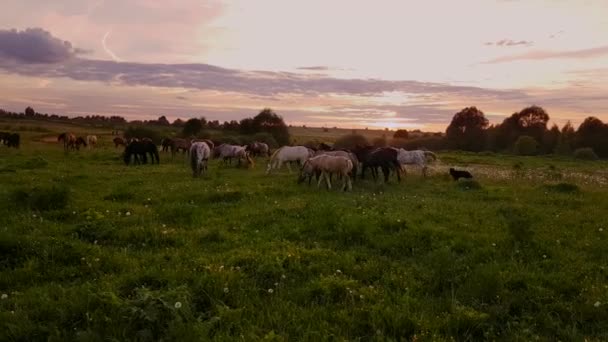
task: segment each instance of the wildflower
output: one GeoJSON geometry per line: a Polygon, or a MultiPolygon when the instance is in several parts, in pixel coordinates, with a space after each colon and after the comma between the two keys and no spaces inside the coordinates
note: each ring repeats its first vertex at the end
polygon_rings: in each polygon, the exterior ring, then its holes
{"type": "Polygon", "coordinates": [[[106,210],[106,213],[109,213],[109,210],[106,210]]]}
{"type": "Polygon", "coordinates": [[[272,288],[269,288],[268,291],[268,293],[272,294],[274,291],[272,288]]]}
{"type": "Polygon", "coordinates": [[[35,214],[31,215],[35,218],[38,216],[35,214]]]}
{"type": "Polygon", "coordinates": [[[603,228],[599,228],[598,231],[601,232],[603,231],[603,228]]]}
{"type": "Polygon", "coordinates": [[[496,243],[492,243],[492,246],[495,247],[496,247],[496,243]]]}
{"type": "Polygon", "coordinates": [[[100,259],[99,258],[95,258],[94,261],[99,262],[100,259]]]}
{"type": "Polygon", "coordinates": [[[127,211],[125,215],[128,216],[132,215],[131,214],[130,211],[127,211]]]}
{"type": "Polygon", "coordinates": [[[179,302],[176,302],[174,306],[176,309],[180,309],[182,307],[182,303],[178,301],[179,302]]]}
{"type": "Polygon", "coordinates": [[[76,215],[76,211],[73,211],[72,214],[75,215],[76,215]]]}
{"type": "Polygon", "coordinates": [[[151,198],[147,198],[147,201],[151,201],[151,198]]]}
{"type": "Polygon", "coordinates": [[[364,299],[364,296],[362,295],[360,295],[360,299],[364,299]]]}
{"type": "Polygon", "coordinates": [[[278,287],[279,283],[277,282],[275,282],[274,285],[276,287],[278,287]]]}
{"type": "Polygon", "coordinates": [[[3,293],[0,297],[2,299],[7,299],[8,297],[9,296],[5,293],[3,293]]]}
{"type": "Polygon", "coordinates": [[[280,277],[283,279],[286,279],[286,276],[284,274],[280,277]]]}
{"type": "Polygon", "coordinates": [[[336,273],[341,274],[342,272],[339,268],[338,270],[337,268],[336,273]]]}
{"type": "Polygon", "coordinates": [[[222,264],[219,268],[220,271],[224,269],[224,267],[222,264]]]}
{"type": "Polygon", "coordinates": [[[226,287],[223,289],[224,293],[228,293],[229,291],[230,290],[226,287]]]}
{"type": "Polygon", "coordinates": [[[165,228],[166,226],[166,224],[162,224],[162,227],[165,228]]]}
{"type": "Polygon", "coordinates": [[[595,306],[596,308],[600,306],[602,304],[598,301],[597,300],[594,304],[594,308],[595,306]]]}
{"type": "Polygon", "coordinates": [[[239,267],[241,266],[237,266],[235,269],[238,271],[240,271],[241,268],[239,267]]]}
{"type": "Polygon", "coordinates": [[[548,257],[544,254],[543,253],[543,258],[546,259],[548,257]]]}

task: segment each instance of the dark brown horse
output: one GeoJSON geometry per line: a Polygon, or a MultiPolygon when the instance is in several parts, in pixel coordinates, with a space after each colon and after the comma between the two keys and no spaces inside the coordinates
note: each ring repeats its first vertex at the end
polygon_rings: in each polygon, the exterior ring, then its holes
{"type": "Polygon", "coordinates": [[[80,146],[84,146],[85,147],[87,146],[87,142],[86,142],[85,138],[81,137],[77,137],[75,143],[75,147],[78,151],[80,148],[80,146]]]}
{"type": "Polygon", "coordinates": [[[370,146],[364,147],[356,147],[353,151],[362,165],[361,178],[364,179],[364,175],[367,168],[371,168],[373,178],[376,180],[377,176],[377,168],[381,168],[383,173],[385,182],[388,182],[390,171],[393,170],[396,174],[399,182],[401,181],[400,172],[400,165],[397,158],[399,152],[395,149],[390,147],[384,147],[378,148],[370,146]]]}
{"type": "Polygon", "coordinates": [[[159,165],[159,154],[157,148],[155,144],[151,142],[141,141],[133,141],[126,146],[123,156],[124,161],[127,166],[131,163],[132,156],[134,160],[134,164],[147,164],[147,154],[149,154],[153,165],[155,161],[159,165]]]}
{"type": "Polygon", "coordinates": [[[114,144],[116,149],[118,146],[125,146],[126,148],[126,140],[124,138],[120,137],[116,137],[113,140],[114,144]]]}
{"type": "Polygon", "coordinates": [[[76,147],[76,137],[74,134],[67,132],[63,132],[65,133],[60,134],[57,139],[58,142],[62,142],[64,147],[64,151],[67,152],[69,149],[74,150],[76,147]]]}
{"type": "Polygon", "coordinates": [[[256,141],[246,145],[245,149],[250,155],[254,157],[261,156],[266,156],[270,157],[271,153],[269,147],[266,143],[256,141]]]}
{"type": "Polygon", "coordinates": [[[172,158],[173,158],[176,152],[182,151],[182,153],[189,153],[190,145],[191,147],[191,142],[185,139],[177,138],[173,138],[175,139],[171,139],[171,148],[172,158]]]}
{"type": "Polygon", "coordinates": [[[8,147],[10,147],[19,148],[20,142],[20,135],[17,133],[0,132],[0,142],[8,147]]]}

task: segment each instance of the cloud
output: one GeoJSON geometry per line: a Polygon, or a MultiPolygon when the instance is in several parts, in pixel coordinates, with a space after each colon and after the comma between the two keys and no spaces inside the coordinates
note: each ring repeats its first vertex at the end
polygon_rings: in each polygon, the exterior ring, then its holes
{"type": "Polygon", "coordinates": [[[0,59],[11,60],[21,63],[58,63],[67,61],[87,51],[82,49],[73,48],[71,43],[52,36],[49,32],[39,28],[29,28],[23,31],[11,30],[0,30],[0,59]]]}
{"type": "Polygon", "coordinates": [[[306,67],[300,67],[296,68],[299,70],[316,71],[326,71],[330,70],[330,68],[326,66],[308,66],[306,67]]]}
{"type": "Polygon", "coordinates": [[[561,51],[546,51],[542,50],[532,51],[522,54],[506,56],[501,57],[484,62],[481,64],[492,64],[524,60],[541,60],[562,58],[570,58],[577,59],[599,57],[599,56],[608,55],[608,44],[603,46],[579,50],[561,51]]]}
{"type": "Polygon", "coordinates": [[[512,40],[508,39],[505,39],[494,42],[488,42],[484,43],[484,45],[491,46],[499,46],[504,47],[504,46],[508,47],[513,46],[530,46],[534,44],[534,42],[532,41],[521,40],[517,41],[512,40]]]}

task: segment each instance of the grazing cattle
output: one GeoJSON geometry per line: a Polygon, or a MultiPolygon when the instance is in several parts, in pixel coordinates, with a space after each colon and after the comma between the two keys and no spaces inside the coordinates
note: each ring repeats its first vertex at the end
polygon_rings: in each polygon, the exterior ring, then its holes
{"type": "Polygon", "coordinates": [[[153,165],[155,160],[158,165],[160,163],[159,156],[157,148],[155,144],[150,142],[134,141],[126,146],[123,156],[124,161],[126,165],[129,165],[132,156],[134,160],[134,164],[147,164],[147,154],[150,154],[151,162],[153,165]]]}
{"type": "Polygon", "coordinates": [[[115,137],[113,140],[114,145],[115,143],[115,148],[117,148],[119,146],[125,146],[126,148],[126,140],[124,138],[120,137],[115,137]]]}
{"type": "Polygon", "coordinates": [[[199,177],[201,174],[206,172],[207,170],[208,161],[211,156],[211,150],[209,146],[206,142],[193,142],[189,150],[192,171],[193,173],[193,177],[199,177]]]}
{"type": "Polygon", "coordinates": [[[377,168],[380,167],[384,175],[385,182],[388,182],[390,170],[392,170],[396,173],[399,183],[401,179],[400,174],[400,165],[397,159],[398,153],[396,149],[389,147],[385,147],[377,148],[369,146],[364,147],[358,147],[353,151],[361,163],[362,165],[361,178],[364,179],[364,175],[367,168],[371,168],[374,180],[376,180],[377,174],[377,168]]]}
{"type": "Polygon", "coordinates": [[[20,135],[17,133],[7,133],[7,135],[2,138],[5,145],[10,148],[10,147],[19,148],[20,144],[20,135]]]}
{"type": "Polygon", "coordinates": [[[86,144],[90,147],[88,148],[92,148],[96,146],[98,140],[96,136],[94,135],[87,135],[86,138],[86,144]]]}
{"type": "Polygon", "coordinates": [[[405,165],[416,165],[420,167],[422,171],[422,175],[426,177],[427,173],[427,164],[429,158],[436,162],[437,156],[433,152],[429,151],[419,150],[408,151],[402,148],[397,149],[398,154],[397,158],[401,166],[401,170],[405,172],[405,165]]]}
{"type": "Polygon", "coordinates": [[[226,162],[231,163],[233,157],[237,159],[237,165],[240,166],[242,159],[246,161],[248,165],[253,165],[254,163],[250,157],[244,146],[233,145],[227,144],[222,144],[214,148],[214,154],[213,152],[215,158],[222,158],[226,164],[226,162]]]}
{"type": "Polygon", "coordinates": [[[76,139],[75,146],[78,151],[82,145],[83,146],[86,147],[87,145],[87,143],[85,139],[81,137],[79,137],[76,139]]]}
{"type": "Polygon", "coordinates": [[[454,168],[450,168],[449,171],[449,173],[452,177],[454,181],[458,181],[460,177],[461,178],[469,179],[473,178],[473,176],[470,172],[463,170],[455,170],[454,168]]]}
{"type": "Polygon", "coordinates": [[[57,139],[58,142],[62,142],[64,147],[64,151],[66,151],[66,153],[69,149],[73,149],[72,150],[76,148],[76,137],[74,134],[67,132],[63,132],[65,133],[60,134],[57,139]]]}
{"type": "Polygon", "coordinates": [[[190,149],[191,143],[191,142],[185,139],[179,138],[174,138],[172,139],[171,140],[171,146],[170,146],[172,157],[173,158],[177,152],[182,151],[182,153],[188,153],[190,149]]]}
{"type": "Polygon", "coordinates": [[[316,185],[319,187],[324,177],[327,182],[328,189],[331,189],[330,175],[335,173],[335,174],[339,175],[343,182],[342,190],[345,191],[348,186],[348,190],[352,190],[352,184],[349,176],[353,168],[353,163],[348,157],[326,155],[325,154],[309,158],[304,164],[297,182],[300,183],[308,177],[310,185],[311,177],[320,171],[321,175],[316,185]]]}
{"type": "MultiPolygon", "coordinates": [[[[280,169],[284,163],[289,162],[298,162],[301,166],[307,160],[314,155],[314,151],[304,146],[285,146],[276,150],[272,155],[269,162],[267,167],[266,174],[270,174],[273,169],[280,169]]],[[[288,169],[291,174],[291,168],[289,164],[287,164],[288,169]]]]}
{"type": "Polygon", "coordinates": [[[246,151],[255,157],[260,156],[266,156],[270,157],[270,151],[269,146],[265,143],[256,141],[256,142],[249,143],[246,147],[246,151]]]}

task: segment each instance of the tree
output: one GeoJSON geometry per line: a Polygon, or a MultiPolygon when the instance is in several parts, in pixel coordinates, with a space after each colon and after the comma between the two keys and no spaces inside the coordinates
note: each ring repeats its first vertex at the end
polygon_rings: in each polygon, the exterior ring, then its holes
{"type": "Polygon", "coordinates": [[[32,107],[28,106],[25,110],[25,116],[27,116],[31,117],[35,116],[36,112],[35,111],[32,107]]]}
{"type": "Polygon", "coordinates": [[[523,155],[528,156],[537,154],[538,148],[538,143],[533,137],[529,136],[520,136],[515,143],[514,148],[515,153],[519,155],[523,155]]]}
{"type": "Polygon", "coordinates": [[[253,118],[245,118],[239,121],[239,130],[241,134],[251,134],[255,133],[255,129],[253,125],[253,118]]]}
{"type": "Polygon", "coordinates": [[[290,136],[288,128],[282,118],[269,108],[265,108],[257,115],[253,119],[253,127],[256,132],[268,132],[273,135],[278,144],[283,145],[289,144],[290,136]]]}
{"type": "Polygon", "coordinates": [[[547,129],[546,126],[549,119],[549,116],[543,108],[535,105],[523,109],[519,112],[513,113],[510,117],[506,118],[498,128],[496,139],[496,144],[498,149],[504,149],[512,145],[519,136],[524,135],[531,136],[537,141],[542,141],[544,133],[547,129]]]}
{"type": "Polygon", "coordinates": [[[179,118],[177,118],[177,120],[176,118],[172,124],[172,126],[179,127],[183,126],[184,125],[184,121],[179,118]]]}
{"type": "Polygon", "coordinates": [[[561,133],[559,128],[555,123],[550,130],[546,130],[543,135],[541,147],[543,153],[552,153],[555,149],[559,141],[561,133]]]}
{"type": "Polygon", "coordinates": [[[163,115],[158,118],[157,123],[160,125],[167,126],[171,125],[170,124],[167,118],[163,115]]]}
{"type": "Polygon", "coordinates": [[[576,132],[576,146],[580,148],[585,147],[590,147],[601,157],[608,157],[608,125],[604,124],[601,120],[595,117],[588,117],[581,124],[576,132]]]}
{"type": "Polygon", "coordinates": [[[399,129],[394,133],[393,138],[398,139],[407,139],[409,136],[409,134],[407,130],[403,129],[399,129]]]}
{"type": "Polygon", "coordinates": [[[186,121],[186,122],[183,127],[182,131],[182,135],[185,137],[196,136],[202,129],[202,124],[200,120],[200,119],[193,118],[186,121]]]}
{"type": "Polygon", "coordinates": [[[482,111],[473,106],[474,107],[468,107],[455,114],[450,124],[446,130],[446,136],[451,146],[459,149],[473,151],[478,151],[483,150],[485,134],[484,130],[489,124],[482,111]]]}

